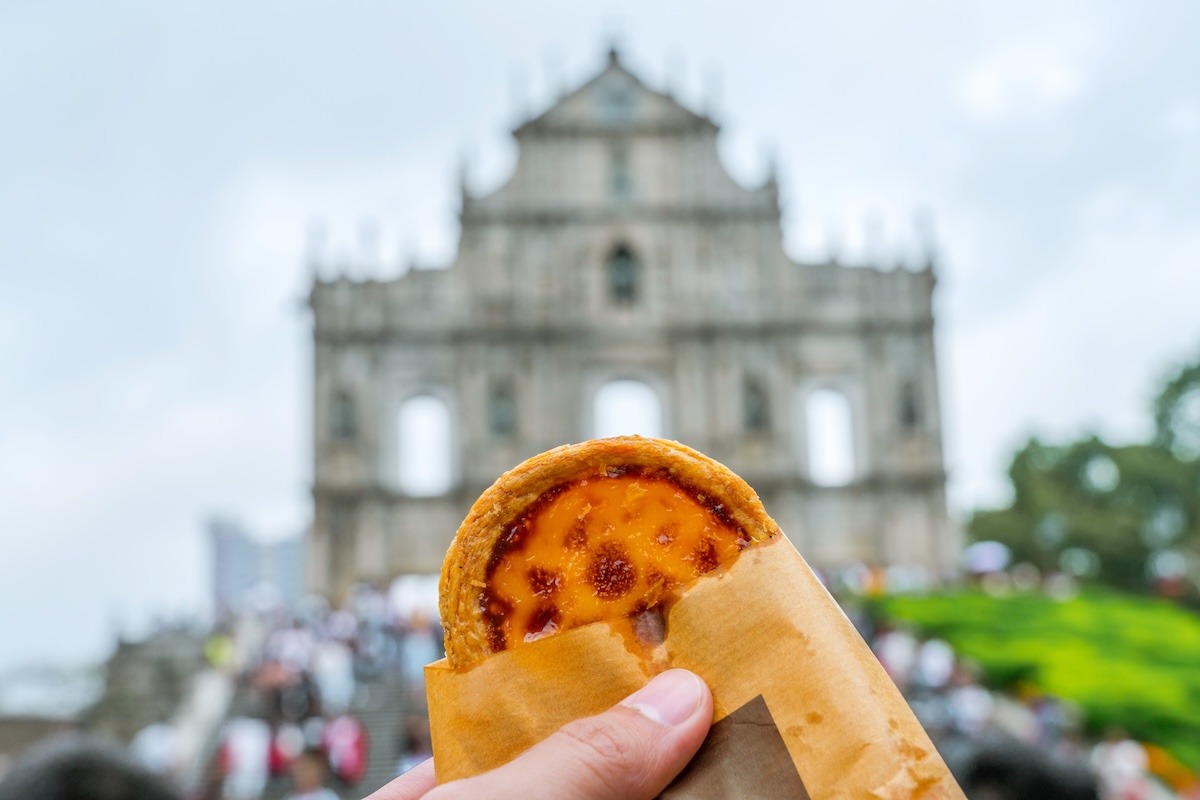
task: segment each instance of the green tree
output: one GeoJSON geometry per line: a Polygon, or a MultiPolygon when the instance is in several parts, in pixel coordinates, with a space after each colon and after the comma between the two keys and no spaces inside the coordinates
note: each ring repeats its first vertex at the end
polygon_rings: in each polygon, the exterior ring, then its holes
{"type": "Polygon", "coordinates": [[[1200,457],[1200,361],[1182,369],[1164,386],[1155,402],[1156,443],[1171,450],[1181,460],[1196,462],[1200,457]]]}
{"type": "Polygon", "coordinates": [[[1165,384],[1154,404],[1156,432],[1149,442],[1115,445],[1093,436],[1062,444],[1048,444],[1032,438],[1015,454],[1009,472],[1014,498],[1007,508],[975,511],[968,523],[968,535],[974,541],[997,540],[1012,548],[1014,560],[1031,562],[1044,570],[1062,570],[1128,591],[1167,594],[1200,603],[1200,362],[1183,368],[1165,384]]]}

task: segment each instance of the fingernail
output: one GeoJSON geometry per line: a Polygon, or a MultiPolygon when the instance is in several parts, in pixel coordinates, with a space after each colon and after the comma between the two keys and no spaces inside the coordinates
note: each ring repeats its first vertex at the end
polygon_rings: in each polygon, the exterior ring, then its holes
{"type": "Polygon", "coordinates": [[[689,718],[701,703],[704,689],[701,679],[692,673],[681,669],[672,669],[660,674],[644,687],[622,701],[620,704],[633,709],[660,725],[671,726],[676,725],[689,718]]]}

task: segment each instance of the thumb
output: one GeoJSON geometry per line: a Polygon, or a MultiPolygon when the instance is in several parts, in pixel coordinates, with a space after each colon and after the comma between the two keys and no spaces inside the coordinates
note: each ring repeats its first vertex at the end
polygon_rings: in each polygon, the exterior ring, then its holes
{"type": "Polygon", "coordinates": [[[506,765],[479,776],[443,785],[426,796],[426,800],[485,797],[501,800],[531,800],[569,798],[576,800],[650,800],[658,795],[683,768],[702,744],[712,721],[712,697],[702,679],[685,670],[672,669],[657,676],[643,688],[603,714],[574,721],[506,765]]]}

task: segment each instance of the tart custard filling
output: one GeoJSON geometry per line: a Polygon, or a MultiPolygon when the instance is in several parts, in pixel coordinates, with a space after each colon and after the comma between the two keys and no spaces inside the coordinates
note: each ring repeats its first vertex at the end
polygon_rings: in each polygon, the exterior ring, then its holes
{"type": "Polygon", "coordinates": [[[489,558],[484,586],[476,585],[492,652],[498,652],[567,629],[602,620],[634,616],[663,602],[676,590],[730,560],[750,543],[750,538],[721,504],[674,479],[666,470],[650,471],[635,467],[609,468],[602,473],[566,482],[547,490],[504,528],[489,558]]]}

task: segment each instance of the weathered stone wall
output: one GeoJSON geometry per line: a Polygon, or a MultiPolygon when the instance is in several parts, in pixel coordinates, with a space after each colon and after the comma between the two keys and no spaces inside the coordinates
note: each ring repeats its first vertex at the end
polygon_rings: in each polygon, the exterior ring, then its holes
{"type": "Polygon", "coordinates": [[[355,579],[384,580],[401,572],[437,572],[448,541],[474,498],[504,470],[546,448],[591,437],[593,398],[603,384],[619,379],[639,380],[653,389],[663,409],[663,432],[720,459],[752,482],[784,529],[816,564],[912,563],[940,573],[951,569],[958,544],[946,516],[932,305],[935,276],[927,264],[916,271],[794,262],[784,253],[776,184],[746,189],[730,178],[717,157],[717,125],[644,86],[614,58],[600,75],[515,132],[520,147],[517,165],[506,185],[482,198],[463,191],[459,253],[448,269],[412,271],[393,281],[322,279],[314,283],[314,531],[310,578],[315,589],[337,595],[355,579]],[[450,489],[439,497],[411,498],[399,479],[398,420],[403,402],[426,394],[442,401],[452,421],[450,489]],[[806,410],[812,392],[834,390],[850,407],[854,473],[834,487],[811,471],[806,410]],[[515,427],[498,435],[491,420],[497,392],[510,391],[515,427]],[[623,294],[615,261],[624,253],[632,257],[632,297],[623,294]],[[752,383],[767,420],[749,421],[747,408],[752,383]],[[353,434],[337,433],[348,402],[353,409],[353,434]]]}

